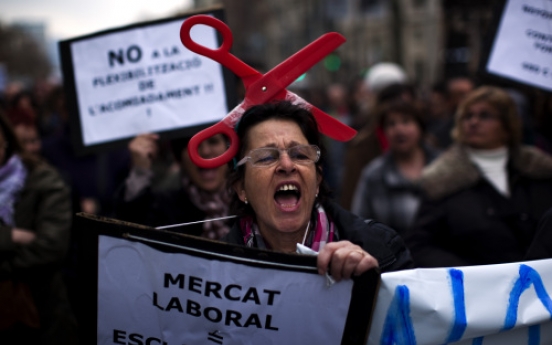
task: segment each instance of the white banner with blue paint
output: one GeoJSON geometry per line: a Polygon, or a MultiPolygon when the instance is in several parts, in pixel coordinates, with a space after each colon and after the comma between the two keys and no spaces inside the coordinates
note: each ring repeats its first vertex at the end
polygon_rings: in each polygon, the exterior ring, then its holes
{"type": "Polygon", "coordinates": [[[449,268],[419,269],[394,272],[383,274],[368,341],[369,345],[420,345],[443,344],[482,345],[526,344],[531,345],[552,344],[552,301],[550,297],[552,290],[552,259],[527,262],[495,265],[449,268]]]}

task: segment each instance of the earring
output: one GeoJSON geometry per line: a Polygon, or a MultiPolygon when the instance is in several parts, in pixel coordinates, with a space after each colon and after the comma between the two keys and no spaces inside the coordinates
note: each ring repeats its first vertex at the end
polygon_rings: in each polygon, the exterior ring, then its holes
{"type": "Polygon", "coordinates": [[[318,196],[318,193],[316,193],[315,198],[319,197],[318,196]]]}
{"type": "Polygon", "coordinates": [[[247,198],[244,198],[244,202],[247,206],[248,203],[247,198]]]}

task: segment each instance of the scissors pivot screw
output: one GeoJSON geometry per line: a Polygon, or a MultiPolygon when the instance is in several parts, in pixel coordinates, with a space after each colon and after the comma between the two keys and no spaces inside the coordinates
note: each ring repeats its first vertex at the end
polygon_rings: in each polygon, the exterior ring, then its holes
{"type": "Polygon", "coordinates": [[[267,87],[265,86],[264,87],[263,85],[262,90],[264,93],[267,89],[267,87]]]}

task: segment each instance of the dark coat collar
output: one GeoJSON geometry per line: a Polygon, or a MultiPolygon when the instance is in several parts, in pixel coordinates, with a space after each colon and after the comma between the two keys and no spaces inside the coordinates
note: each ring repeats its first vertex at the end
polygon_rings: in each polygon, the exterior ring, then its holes
{"type": "MultiPolygon", "coordinates": [[[[431,199],[439,199],[475,185],[483,177],[478,169],[470,160],[463,146],[456,144],[446,151],[424,170],[421,181],[422,187],[427,196],[431,199]]],[[[552,178],[552,157],[546,154],[534,147],[528,146],[521,146],[510,150],[509,166],[522,176],[534,179],[547,179],[552,178]]]]}

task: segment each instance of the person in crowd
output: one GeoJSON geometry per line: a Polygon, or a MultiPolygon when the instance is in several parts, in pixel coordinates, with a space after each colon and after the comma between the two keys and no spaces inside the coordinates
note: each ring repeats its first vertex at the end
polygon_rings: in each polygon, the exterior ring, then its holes
{"type": "Polygon", "coordinates": [[[59,171],[64,180],[71,188],[74,213],[83,212],[107,216],[113,216],[113,196],[116,190],[128,174],[128,168],[130,164],[130,157],[126,148],[116,148],[99,152],[82,154],[76,151],[73,139],[69,111],[66,105],[66,96],[61,88],[55,88],[47,101],[55,106],[51,109],[55,109],[51,119],[50,127],[44,127],[44,114],[38,120],[39,133],[42,133],[42,154],[45,160],[59,171]]]}
{"type": "MultiPolygon", "coordinates": [[[[215,169],[203,169],[198,167],[191,162],[187,148],[189,137],[171,140],[171,146],[175,159],[180,163],[180,171],[176,176],[176,182],[165,188],[157,188],[151,183],[154,177],[153,162],[159,151],[157,134],[144,134],[138,136],[131,141],[128,146],[131,153],[132,165],[130,173],[123,186],[116,195],[118,199],[115,216],[119,219],[152,226],[164,226],[219,218],[228,216],[230,197],[225,185],[226,179],[227,167],[223,166],[215,169]]],[[[229,229],[228,222],[221,220],[204,222],[170,230],[213,239],[220,239],[228,233],[229,229]]],[[[203,142],[199,147],[199,154],[204,158],[211,158],[221,155],[227,148],[227,143],[224,136],[218,135],[203,142]]]]}
{"type": "Polygon", "coordinates": [[[419,181],[423,168],[435,159],[437,152],[424,144],[424,125],[421,112],[413,103],[400,100],[396,100],[382,106],[379,110],[379,122],[389,143],[389,150],[371,162],[363,169],[352,204],[352,212],[364,218],[372,218],[392,227],[400,234],[404,234],[411,224],[420,202],[421,192],[419,181]]]}
{"type": "Polygon", "coordinates": [[[32,156],[36,159],[41,159],[41,139],[36,126],[36,122],[33,118],[25,116],[16,116],[9,119],[10,125],[11,125],[18,140],[23,153],[27,155],[32,156]]]}
{"type": "Polygon", "coordinates": [[[37,127],[42,138],[47,139],[58,136],[63,136],[64,128],[69,119],[69,113],[66,107],[66,100],[64,91],[62,86],[54,86],[47,95],[44,96],[43,106],[41,107],[40,111],[37,115],[37,127]]]}
{"type": "MultiPolygon", "coordinates": [[[[363,168],[369,163],[388,149],[388,143],[377,120],[376,109],[384,103],[392,101],[397,99],[410,102],[414,102],[416,99],[415,89],[403,80],[400,70],[391,73],[386,78],[371,75],[374,80],[378,81],[372,88],[378,91],[372,104],[367,116],[368,120],[358,131],[357,136],[347,143],[344,155],[344,166],[341,179],[340,192],[340,204],[346,209],[350,209],[359,179],[363,168]]],[[[387,72],[385,68],[381,73],[387,72]]]]}
{"type": "Polygon", "coordinates": [[[17,137],[20,143],[23,152],[38,159],[41,157],[41,139],[36,126],[33,124],[22,123],[14,125],[14,130],[17,137]]]}
{"type": "Polygon", "coordinates": [[[552,98],[550,93],[546,93],[542,92],[537,99],[540,104],[541,104],[540,111],[535,112],[535,122],[537,130],[538,136],[537,134],[535,145],[547,153],[552,154],[552,98]]]}
{"type": "Polygon", "coordinates": [[[435,126],[443,119],[450,115],[449,110],[447,99],[447,87],[446,82],[440,81],[431,85],[429,92],[426,96],[425,102],[427,109],[425,121],[426,123],[426,127],[435,126]]]}
{"type": "Polygon", "coordinates": [[[5,112],[12,102],[13,98],[18,94],[24,91],[25,87],[25,85],[20,81],[10,81],[12,82],[8,82],[4,89],[2,93],[2,98],[3,112],[4,110],[5,112]]]}
{"type": "Polygon", "coordinates": [[[27,91],[22,90],[13,96],[10,101],[8,107],[6,111],[6,115],[8,119],[11,123],[18,123],[22,122],[27,123],[36,123],[36,111],[31,93],[27,91]]]}
{"type": "Polygon", "coordinates": [[[459,104],[475,87],[474,83],[468,76],[459,76],[448,79],[445,83],[446,112],[434,112],[432,117],[427,121],[428,138],[433,147],[439,150],[445,150],[452,144],[453,140],[451,133],[455,123],[455,114],[459,104]]]}
{"type": "Polygon", "coordinates": [[[394,230],[378,222],[365,220],[343,209],[328,198],[328,189],[324,182],[322,169],[324,157],[324,150],[316,121],[308,110],[285,101],[252,106],[243,115],[237,127],[237,134],[240,144],[235,166],[229,177],[229,183],[232,187],[232,213],[239,217],[225,239],[228,243],[288,253],[296,253],[298,243],[318,252],[317,264],[320,275],[330,272],[334,279],[339,280],[379,267],[383,272],[411,267],[412,263],[410,255],[401,238],[394,230]]]}
{"type": "Polygon", "coordinates": [[[537,222],[552,203],[552,157],[533,147],[521,145],[521,127],[515,104],[505,91],[497,87],[483,86],[469,94],[459,107],[453,134],[456,143],[438,157],[423,173],[421,182],[424,190],[424,197],[414,223],[405,238],[417,265],[425,267],[495,264],[522,261],[535,234],[537,222]]]}
{"type": "Polygon", "coordinates": [[[365,124],[364,126],[350,142],[346,143],[343,161],[344,163],[340,184],[340,194],[339,201],[340,205],[346,209],[350,209],[358,180],[364,166],[380,155],[383,151],[382,147],[376,132],[376,126],[375,121],[365,124]]]}
{"type": "Polygon", "coordinates": [[[9,123],[4,117],[0,115],[0,338],[3,344],[75,344],[77,338],[76,321],[70,306],[60,269],[68,248],[71,222],[71,206],[69,190],[55,170],[45,163],[23,153],[9,123]]]}
{"type": "MultiPolygon", "coordinates": [[[[61,85],[53,88],[47,96],[47,105],[37,113],[36,125],[40,134],[41,142],[41,157],[57,170],[65,183],[69,188],[72,213],[72,221],[76,218],[78,213],[83,212],[105,216],[113,216],[114,193],[127,175],[130,157],[126,149],[114,148],[108,151],[93,153],[81,154],[76,151],[71,131],[70,112],[66,105],[66,96],[61,85]]],[[[81,272],[78,264],[80,229],[76,226],[76,222],[71,221],[69,249],[62,267],[62,271],[72,307],[79,321],[83,319],[80,298],[79,276],[81,272]]]]}
{"type": "MultiPolygon", "coordinates": [[[[335,198],[339,198],[340,193],[340,184],[344,167],[344,155],[346,143],[338,141],[328,138],[324,138],[328,152],[328,158],[326,161],[328,165],[325,169],[325,179],[332,191],[335,198]]],[[[351,125],[350,101],[350,97],[346,86],[339,83],[335,83],[329,85],[326,89],[326,93],[328,101],[326,112],[344,124],[351,125]]]]}

